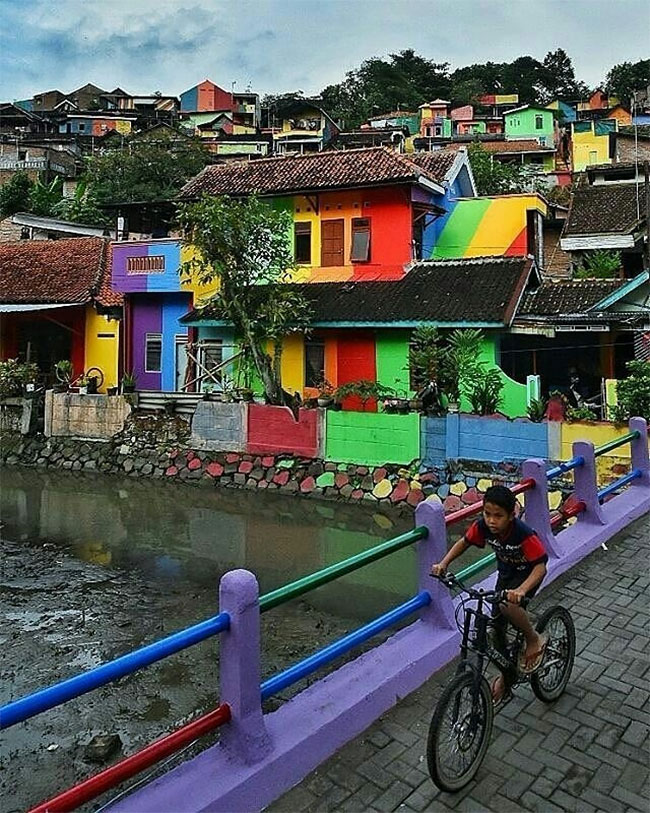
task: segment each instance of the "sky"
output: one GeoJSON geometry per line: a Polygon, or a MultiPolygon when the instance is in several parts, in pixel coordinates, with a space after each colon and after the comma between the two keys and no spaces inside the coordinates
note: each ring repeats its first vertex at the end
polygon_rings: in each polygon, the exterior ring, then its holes
{"type": "Polygon", "coordinates": [[[300,91],[313,96],[325,86],[342,80],[346,72],[372,56],[382,56],[408,48],[436,62],[450,62],[453,68],[476,62],[508,61],[527,53],[541,61],[547,51],[563,47],[573,59],[577,77],[593,87],[601,83],[611,65],[650,56],[650,0],[0,0],[0,101],[30,98],[33,94],[55,88],[67,93],[89,81],[108,91],[119,85],[129,93],[177,95],[208,77],[224,88],[269,93],[300,91]]]}

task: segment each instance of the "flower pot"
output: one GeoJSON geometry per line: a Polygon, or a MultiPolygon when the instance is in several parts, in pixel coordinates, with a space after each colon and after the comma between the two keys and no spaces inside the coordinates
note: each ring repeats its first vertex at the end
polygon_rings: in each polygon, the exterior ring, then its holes
{"type": "Polygon", "coordinates": [[[241,395],[242,401],[247,402],[253,402],[254,397],[254,393],[250,390],[242,390],[241,395]]]}
{"type": "Polygon", "coordinates": [[[134,393],[136,390],[135,384],[122,384],[122,392],[125,393],[134,393]]]}
{"type": "Polygon", "coordinates": [[[458,402],[453,401],[449,401],[447,405],[447,409],[449,413],[458,413],[460,409],[460,406],[458,402]]]}
{"type": "Polygon", "coordinates": [[[120,389],[116,386],[112,387],[108,387],[106,390],[107,395],[110,396],[116,396],[118,393],[118,389],[120,389]]]}
{"type": "Polygon", "coordinates": [[[88,391],[88,387],[86,386],[79,386],[78,389],[78,394],[81,395],[86,395],[88,391]]]}
{"type": "Polygon", "coordinates": [[[95,376],[91,376],[88,378],[87,393],[90,394],[98,394],[98,383],[99,379],[95,376]]]}
{"type": "Polygon", "coordinates": [[[317,400],[318,406],[322,408],[327,408],[332,404],[333,400],[330,396],[319,396],[317,400]]]}

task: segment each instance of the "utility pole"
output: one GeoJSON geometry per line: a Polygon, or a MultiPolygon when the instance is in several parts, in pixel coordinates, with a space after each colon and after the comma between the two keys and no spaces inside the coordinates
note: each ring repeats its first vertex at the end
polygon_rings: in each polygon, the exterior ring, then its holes
{"type": "Polygon", "coordinates": [[[644,178],[645,200],[646,235],[645,258],[646,256],[646,269],[650,271],[650,162],[646,159],[644,162],[644,178]]]}

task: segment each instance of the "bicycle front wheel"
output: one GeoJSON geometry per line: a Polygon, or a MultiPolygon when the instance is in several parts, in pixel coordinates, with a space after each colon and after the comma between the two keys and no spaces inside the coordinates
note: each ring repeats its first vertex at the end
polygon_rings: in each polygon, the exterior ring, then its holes
{"type": "Polygon", "coordinates": [[[458,676],[446,687],[434,711],[430,726],[427,747],[428,770],[433,781],[441,790],[452,792],[460,790],[475,776],[486,753],[492,729],[494,711],[490,689],[485,678],[481,677],[477,688],[474,674],[467,673],[458,676]]]}
{"type": "Polygon", "coordinates": [[[548,703],[557,699],[563,692],[569,680],[573,666],[575,656],[576,640],[574,623],[570,614],[564,607],[556,606],[546,611],[537,623],[537,632],[548,634],[548,641],[543,661],[539,669],[532,674],[530,679],[532,691],[541,700],[548,703]]]}

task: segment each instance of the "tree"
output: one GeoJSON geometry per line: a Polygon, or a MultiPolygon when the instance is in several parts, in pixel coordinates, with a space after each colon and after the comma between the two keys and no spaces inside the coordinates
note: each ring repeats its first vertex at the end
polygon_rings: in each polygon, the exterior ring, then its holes
{"type": "Polygon", "coordinates": [[[50,217],[55,215],[57,207],[62,198],[63,192],[63,183],[61,177],[56,177],[49,183],[45,183],[39,178],[33,186],[30,192],[29,211],[36,215],[46,217],[50,217]]]}
{"type": "Polygon", "coordinates": [[[613,66],[607,75],[605,89],[608,94],[616,96],[624,105],[629,105],[634,92],[642,89],[650,85],[650,59],[636,61],[636,63],[624,62],[613,66]]]}
{"type": "Polygon", "coordinates": [[[621,257],[619,252],[604,250],[594,250],[586,254],[583,259],[582,267],[576,274],[576,278],[590,278],[605,279],[614,278],[620,275],[621,269],[621,257]]]}
{"type": "Polygon", "coordinates": [[[34,184],[26,172],[20,171],[13,174],[11,178],[0,187],[0,217],[4,218],[20,212],[30,211],[30,195],[34,184]]]}
{"type": "Polygon", "coordinates": [[[587,96],[588,90],[585,84],[576,80],[575,73],[571,58],[561,47],[553,51],[548,51],[542,63],[543,69],[544,101],[548,102],[555,99],[574,100],[587,96]]]}
{"type": "Polygon", "coordinates": [[[172,132],[163,136],[157,135],[155,139],[128,140],[123,148],[113,149],[90,158],[85,173],[90,198],[100,204],[128,202],[168,200],[175,197],[185,183],[199,172],[211,160],[208,152],[199,142],[180,133],[172,132]]]}
{"type": "Polygon", "coordinates": [[[479,142],[473,142],[468,149],[468,155],[477,189],[478,195],[499,195],[525,191],[529,181],[522,172],[520,165],[503,164],[493,158],[491,154],[485,150],[479,142]]]}
{"type": "Polygon", "coordinates": [[[76,223],[97,226],[109,226],[110,218],[98,207],[97,202],[89,193],[87,183],[83,178],[76,186],[73,196],[61,200],[56,208],[56,214],[65,220],[76,223]]]}
{"type": "Polygon", "coordinates": [[[240,201],[224,197],[206,197],[197,202],[180,206],[179,220],[187,235],[187,243],[196,250],[195,257],[183,265],[181,273],[205,283],[217,280],[220,288],[210,302],[211,309],[230,322],[242,343],[242,349],[250,355],[263,385],[268,403],[293,406],[293,398],[282,389],[278,368],[266,351],[269,341],[278,346],[285,335],[304,330],[308,324],[309,311],[306,301],[294,286],[286,284],[294,267],[291,238],[293,221],[290,213],[275,210],[255,197],[240,201]]]}

